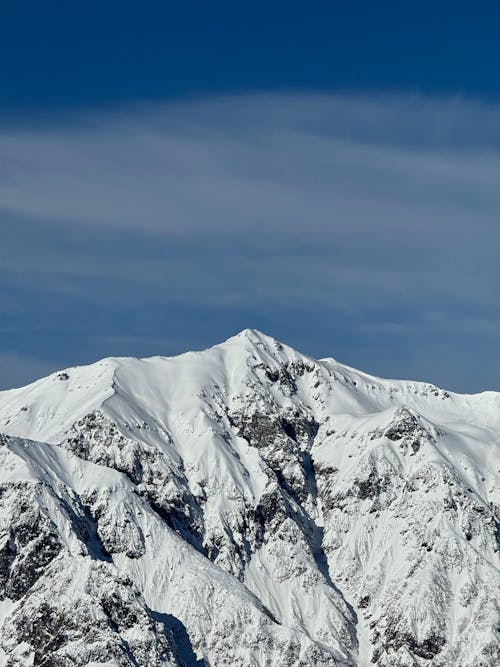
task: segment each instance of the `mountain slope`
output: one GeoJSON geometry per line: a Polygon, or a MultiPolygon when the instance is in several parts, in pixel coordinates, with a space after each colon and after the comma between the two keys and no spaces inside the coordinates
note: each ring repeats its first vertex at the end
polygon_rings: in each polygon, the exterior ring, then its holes
{"type": "Polygon", "coordinates": [[[42,664],[41,649],[58,665],[370,665],[497,665],[498,585],[498,450],[500,427],[500,395],[492,392],[473,396],[454,395],[427,384],[379,380],[330,360],[316,361],[256,331],[247,330],[213,349],[172,358],[107,359],[87,367],[66,369],[23,388],[0,393],[2,448],[0,567],[4,617],[2,646],[6,665],[42,664]],[[55,637],[50,621],[41,638],[29,624],[39,618],[55,618],[64,631],[55,637]],[[83,630],[95,622],[101,629],[93,647],[83,630]]]}

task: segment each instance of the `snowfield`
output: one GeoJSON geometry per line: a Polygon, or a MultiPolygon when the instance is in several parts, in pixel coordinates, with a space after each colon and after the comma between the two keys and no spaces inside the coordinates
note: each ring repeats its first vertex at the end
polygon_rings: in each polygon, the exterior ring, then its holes
{"type": "Polygon", "coordinates": [[[170,358],[110,358],[88,366],[66,369],[23,388],[0,392],[0,661],[4,666],[279,667],[327,665],[369,667],[496,667],[499,663],[499,492],[500,394],[457,395],[424,383],[378,379],[328,359],[314,360],[257,331],[247,329],[219,346],[170,358]]]}

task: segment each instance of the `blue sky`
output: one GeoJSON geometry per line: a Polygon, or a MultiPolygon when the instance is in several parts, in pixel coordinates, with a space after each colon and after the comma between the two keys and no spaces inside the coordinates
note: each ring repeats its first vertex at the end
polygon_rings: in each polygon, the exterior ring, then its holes
{"type": "Polygon", "coordinates": [[[3,67],[0,73],[0,204],[2,235],[0,256],[0,387],[16,386],[52,370],[110,355],[172,354],[221,341],[244,327],[257,327],[315,356],[330,356],[376,374],[428,380],[458,391],[499,390],[500,364],[497,351],[500,328],[500,98],[499,65],[500,5],[495,2],[457,3],[345,2],[292,3],[110,3],[10,3],[3,12],[0,45],[3,67]]]}

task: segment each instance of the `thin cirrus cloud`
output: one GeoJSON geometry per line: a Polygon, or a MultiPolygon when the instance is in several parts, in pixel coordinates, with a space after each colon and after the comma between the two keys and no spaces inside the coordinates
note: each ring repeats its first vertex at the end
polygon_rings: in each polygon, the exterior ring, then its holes
{"type": "Polygon", "coordinates": [[[332,355],[373,372],[427,379],[462,390],[498,387],[498,367],[488,359],[499,330],[500,313],[498,248],[500,244],[500,108],[491,102],[417,97],[254,94],[177,103],[150,104],[15,125],[6,121],[0,131],[0,202],[4,231],[0,250],[2,311],[10,325],[1,335],[5,352],[55,366],[86,361],[107,354],[166,354],[213,343],[246,326],[258,326],[315,355],[332,355]]]}

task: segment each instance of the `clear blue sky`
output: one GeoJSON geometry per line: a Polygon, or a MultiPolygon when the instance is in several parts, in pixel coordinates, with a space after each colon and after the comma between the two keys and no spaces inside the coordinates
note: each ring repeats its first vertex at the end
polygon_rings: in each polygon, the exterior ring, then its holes
{"type": "Polygon", "coordinates": [[[216,343],[246,326],[259,328],[315,356],[334,356],[370,372],[428,380],[458,390],[500,389],[500,362],[496,351],[500,330],[498,249],[500,242],[500,2],[344,2],[166,2],[3,2],[0,25],[0,204],[2,243],[0,250],[0,388],[21,384],[53,369],[112,355],[171,354],[216,343]]]}
{"type": "Polygon", "coordinates": [[[108,0],[104,2],[2,2],[1,41],[2,60],[0,93],[3,106],[33,109],[56,106],[113,104],[125,100],[169,98],[204,93],[286,89],[342,91],[397,90],[499,97],[500,90],[498,71],[498,44],[500,36],[500,4],[494,0],[422,2],[378,2],[349,0],[300,2],[163,2],[133,2],[108,0]]]}

